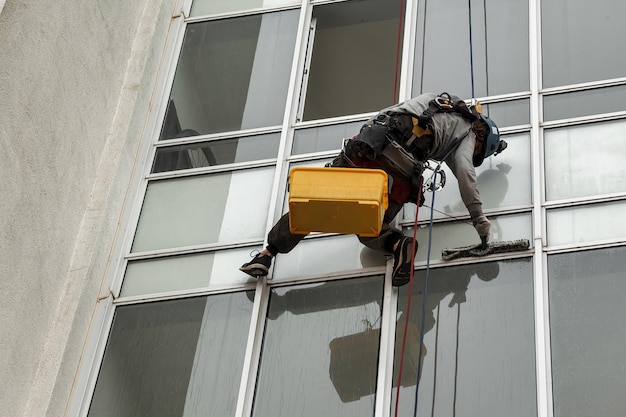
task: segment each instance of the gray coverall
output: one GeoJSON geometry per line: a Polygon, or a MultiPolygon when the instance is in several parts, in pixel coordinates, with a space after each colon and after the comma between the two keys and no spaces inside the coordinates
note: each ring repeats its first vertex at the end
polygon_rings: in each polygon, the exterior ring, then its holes
{"type": "MultiPolygon", "coordinates": [[[[445,161],[457,179],[461,197],[473,221],[483,216],[482,206],[476,184],[476,174],[473,163],[475,136],[471,129],[471,123],[457,112],[437,112],[432,116],[431,125],[432,137],[422,137],[418,140],[430,140],[429,151],[424,155],[414,155],[419,161],[428,159],[439,161],[448,155],[445,161]],[[458,147],[448,154],[458,143],[458,147]]],[[[377,237],[358,237],[364,245],[376,250],[391,253],[394,244],[403,237],[402,231],[389,225],[407,201],[395,202],[390,199],[383,221],[381,232],[377,237]]],[[[290,252],[306,235],[289,233],[289,213],[285,213],[269,232],[267,249],[273,254],[290,252]]],[[[427,93],[381,110],[378,114],[401,113],[420,115],[427,109],[431,100],[435,98],[435,94],[427,93]]],[[[365,126],[373,124],[376,116],[366,122],[365,126]]],[[[459,97],[452,96],[455,101],[459,97]]],[[[337,157],[334,162],[341,159],[337,157]]]]}

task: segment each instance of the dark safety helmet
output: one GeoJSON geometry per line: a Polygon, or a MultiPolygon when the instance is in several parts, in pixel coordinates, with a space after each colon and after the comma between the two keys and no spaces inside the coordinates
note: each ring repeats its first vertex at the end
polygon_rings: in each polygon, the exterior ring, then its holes
{"type": "Polygon", "coordinates": [[[493,120],[481,114],[479,119],[486,124],[488,128],[488,132],[483,142],[483,148],[481,152],[473,157],[473,164],[476,168],[481,165],[484,159],[494,154],[500,153],[507,147],[507,143],[500,139],[499,129],[493,120]]]}

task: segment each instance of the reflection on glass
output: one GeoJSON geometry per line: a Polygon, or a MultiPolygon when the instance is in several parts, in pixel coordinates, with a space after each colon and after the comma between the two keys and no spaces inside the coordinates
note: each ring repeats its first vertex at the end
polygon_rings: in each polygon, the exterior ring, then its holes
{"type": "Polygon", "coordinates": [[[154,173],[187,169],[265,159],[276,158],[280,137],[279,133],[270,134],[197,143],[167,147],[161,147],[157,148],[155,160],[152,171],[154,173]]]}
{"type": "Polygon", "coordinates": [[[398,45],[398,30],[400,11],[400,0],[359,0],[315,6],[313,10],[313,24],[316,32],[309,38],[309,52],[311,61],[305,100],[303,120],[309,120],[376,111],[395,103],[394,93],[396,52],[398,45]]]}
{"type": "Polygon", "coordinates": [[[170,257],[129,262],[126,271],[120,296],[123,297],[202,288],[241,284],[251,281],[250,277],[234,267],[250,254],[251,248],[227,250],[208,253],[170,257]]]}
{"type": "Polygon", "coordinates": [[[418,2],[418,21],[413,82],[413,96],[427,92],[438,93],[445,91],[466,98],[472,97],[472,84],[474,85],[475,97],[494,95],[529,90],[528,10],[528,0],[488,0],[471,2],[472,32],[473,57],[470,56],[470,44],[468,40],[470,35],[469,18],[470,12],[467,0],[449,0],[443,1],[418,2]],[[473,72],[471,66],[473,60],[473,72]]]}
{"type": "Polygon", "coordinates": [[[544,115],[544,120],[547,121],[585,116],[597,114],[608,113],[626,110],[626,104],[623,99],[626,95],[626,86],[617,86],[562,94],[550,95],[544,97],[544,103],[543,107],[544,115]]]}
{"type": "Polygon", "coordinates": [[[293,4],[300,4],[300,0],[239,0],[235,1],[231,0],[194,0],[192,6],[190,13],[191,17],[213,14],[222,13],[233,12],[265,7],[269,7],[293,4]]]}
{"type": "Polygon", "coordinates": [[[301,154],[341,149],[343,138],[351,138],[358,133],[364,121],[350,123],[326,126],[296,130],[294,134],[292,155],[297,155],[301,154]]]}
{"type": "Polygon", "coordinates": [[[299,10],[286,11],[188,24],[160,139],[181,137],[181,133],[195,131],[201,134],[277,125],[282,123],[294,50],[299,10]]]}
{"type": "Polygon", "coordinates": [[[616,52],[623,50],[623,40],[626,36],[626,30],[622,17],[626,15],[626,2],[615,0],[595,0],[592,8],[587,1],[557,0],[541,0],[542,29],[541,33],[542,43],[543,87],[553,87],[625,76],[622,68],[626,67],[626,54],[616,52]]]}
{"type": "MultiPolygon", "coordinates": [[[[421,270],[414,279],[408,329],[399,400],[399,416],[406,417],[413,416],[416,407],[418,416],[453,416],[461,414],[468,417],[505,416],[525,417],[537,415],[536,396],[532,264],[530,259],[512,261],[483,263],[431,270],[423,315],[425,274],[421,270]],[[423,346],[419,343],[423,323],[423,346]],[[419,375],[419,395],[415,395],[419,375]]],[[[397,390],[399,357],[402,350],[403,332],[396,334],[393,402],[395,407],[397,390]]],[[[400,287],[398,302],[399,322],[404,327],[406,317],[409,285],[400,287]]]]}
{"type": "MultiPolygon", "coordinates": [[[[531,187],[530,136],[526,134],[505,136],[504,138],[508,144],[507,149],[500,154],[487,158],[480,167],[476,167],[477,181],[477,187],[480,192],[480,197],[485,210],[527,205],[531,204],[531,187]]],[[[461,199],[458,186],[458,182],[444,162],[442,169],[445,175],[445,185],[434,197],[435,218],[443,218],[450,216],[467,215],[467,210],[461,199]]],[[[424,194],[426,204],[419,211],[420,220],[429,218],[433,199],[432,191],[424,194]]],[[[427,170],[424,177],[429,179],[432,175],[432,170],[427,170]]],[[[414,211],[408,213],[408,218],[413,218],[414,211]]],[[[440,182],[441,178],[438,173],[437,182],[440,182]]]]}
{"type": "Polygon", "coordinates": [[[555,417],[588,416],[623,416],[625,407],[624,390],[626,383],[626,358],[623,351],[626,341],[626,304],[623,297],[626,292],[626,281],[624,277],[624,262],[626,252],[623,247],[574,253],[568,253],[548,256],[548,260],[553,398],[555,417]]]}
{"type": "Polygon", "coordinates": [[[378,276],[272,289],[269,302],[268,314],[253,411],[254,417],[287,416],[312,417],[327,416],[360,417],[373,415],[376,384],[383,288],[383,277],[378,276]]]}
{"type": "Polygon", "coordinates": [[[623,238],[626,234],[626,222],[624,222],[624,214],[626,210],[626,202],[615,202],[560,209],[555,209],[547,211],[547,235],[548,245],[561,245],[617,239],[623,238]]]}
{"type": "Polygon", "coordinates": [[[309,276],[315,276],[370,267],[384,267],[386,260],[385,255],[361,244],[355,235],[337,235],[337,236],[302,240],[289,254],[280,255],[275,258],[274,275],[274,280],[283,280],[309,276]]]}
{"type": "Polygon", "coordinates": [[[254,293],[237,293],[117,307],[112,327],[88,416],[93,417],[115,416],[120,417],[152,416],[161,417],[171,416],[196,417],[209,415],[222,416],[234,416],[242,370],[244,353],[251,315],[254,293]]]}
{"type": "Polygon", "coordinates": [[[626,130],[626,121],[622,120],[572,127],[546,130],[544,142],[545,146],[546,196],[548,201],[615,193],[626,191],[626,164],[624,164],[624,155],[626,155],[626,142],[624,138],[626,130]]]}
{"type": "Polygon", "coordinates": [[[264,235],[272,183],[274,168],[252,169],[171,180],[149,182],[131,251],[138,252],[211,243],[222,243],[254,238],[261,239],[264,235]],[[249,199],[250,190],[254,190],[255,196],[254,209],[250,208],[249,199]]]}

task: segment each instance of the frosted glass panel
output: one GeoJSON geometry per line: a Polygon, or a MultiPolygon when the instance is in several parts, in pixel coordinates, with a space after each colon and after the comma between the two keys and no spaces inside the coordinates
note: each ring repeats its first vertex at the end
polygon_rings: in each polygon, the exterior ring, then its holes
{"type": "Polygon", "coordinates": [[[230,416],[234,415],[243,364],[243,358],[250,322],[254,293],[236,293],[117,307],[88,416],[93,417],[135,417],[139,416],[172,417],[230,416]]]}
{"type": "Polygon", "coordinates": [[[279,6],[293,4],[300,4],[300,0],[236,0],[194,0],[190,13],[192,17],[212,14],[232,12],[265,7],[279,6]]]}
{"type": "MultiPolygon", "coordinates": [[[[476,245],[480,243],[480,239],[476,231],[468,219],[468,223],[462,222],[435,224],[433,228],[431,252],[431,260],[437,259],[441,259],[441,253],[443,249],[472,245],[476,245]]],[[[491,222],[490,241],[493,242],[527,239],[531,240],[532,233],[531,220],[530,214],[516,214],[518,215],[494,216],[488,216],[491,222]]],[[[417,262],[423,262],[427,261],[428,249],[429,229],[428,225],[423,225],[418,229],[417,238],[419,245],[418,251],[415,258],[417,262]]],[[[412,235],[413,228],[406,228],[405,235],[412,235]]]]}
{"type": "Polygon", "coordinates": [[[275,259],[274,280],[289,279],[310,276],[316,276],[343,271],[360,269],[370,267],[384,267],[386,260],[385,254],[373,250],[362,245],[355,235],[341,235],[330,237],[307,239],[299,243],[294,250],[287,254],[279,254],[275,259]]]}
{"type": "Polygon", "coordinates": [[[566,128],[546,130],[545,139],[546,197],[548,201],[613,193],[626,191],[626,166],[624,157],[626,153],[626,121],[616,121],[566,128]]]}
{"type": "Polygon", "coordinates": [[[626,292],[626,282],[624,275],[626,252],[624,247],[548,256],[548,264],[552,359],[552,383],[555,417],[590,416],[623,416],[626,403],[623,390],[626,385],[626,357],[623,350],[626,345],[626,304],[623,299],[626,292]]]}
{"type": "MultiPolygon", "coordinates": [[[[424,271],[419,272],[414,283],[410,311],[398,417],[422,416],[451,416],[482,417],[491,416],[528,417],[537,415],[535,363],[533,282],[533,267],[531,258],[511,261],[483,263],[431,270],[425,307],[425,315],[422,314],[424,279],[424,271]],[[424,324],[423,362],[415,415],[417,373],[422,319],[424,324]]],[[[409,285],[400,287],[398,299],[399,324],[405,325],[409,285]]],[[[396,333],[396,364],[399,363],[403,332],[396,333]]],[[[395,368],[394,386],[398,378],[395,368]]],[[[393,405],[397,392],[393,389],[393,405]]],[[[595,414],[570,414],[578,416],[595,414]]]]}
{"type": "Polygon", "coordinates": [[[129,262],[126,272],[120,296],[131,296],[173,291],[241,284],[255,280],[237,269],[249,256],[251,248],[208,253],[129,262]]]}
{"type": "Polygon", "coordinates": [[[375,398],[383,288],[383,276],[378,276],[272,289],[270,295],[268,312],[252,417],[286,416],[311,417],[330,416],[355,417],[373,416],[375,398]]]}
{"type": "Polygon", "coordinates": [[[547,230],[548,246],[597,241],[609,239],[621,239],[626,238],[626,224],[624,220],[626,211],[626,202],[616,202],[572,208],[549,210],[547,214],[547,230]]]}
{"type": "MultiPolygon", "coordinates": [[[[477,184],[484,210],[529,205],[531,204],[530,146],[529,136],[525,134],[504,137],[508,145],[507,149],[500,154],[487,158],[480,167],[476,167],[477,179],[477,184]]],[[[443,189],[437,192],[435,196],[435,209],[434,218],[445,218],[449,215],[455,216],[468,214],[467,210],[461,199],[457,180],[444,162],[443,169],[446,175],[446,183],[443,189]]],[[[425,206],[420,208],[419,217],[421,220],[430,218],[433,195],[429,191],[425,195],[425,206]]],[[[415,204],[405,205],[404,220],[413,220],[415,213],[415,204]]],[[[428,170],[424,176],[428,178],[432,175],[432,171],[428,170]]]]}
{"type": "Polygon", "coordinates": [[[264,235],[274,170],[273,168],[254,169],[171,180],[150,182],[148,187],[133,246],[133,252],[197,245],[201,244],[234,242],[244,239],[262,239],[264,235]],[[254,204],[250,205],[250,192],[254,193],[254,204]]]}

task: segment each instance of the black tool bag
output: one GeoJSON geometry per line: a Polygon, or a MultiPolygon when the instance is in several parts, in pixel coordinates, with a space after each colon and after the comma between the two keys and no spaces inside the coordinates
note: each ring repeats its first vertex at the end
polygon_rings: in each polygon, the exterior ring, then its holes
{"type": "Polygon", "coordinates": [[[385,125],[374,124],[372,125],[364,125],[358,135],[346,142],[345,147],[346,156],[353,161],[358,162],[368,160],[374,160],[381,155],[385,146],[388,129],[385,125]]]}

